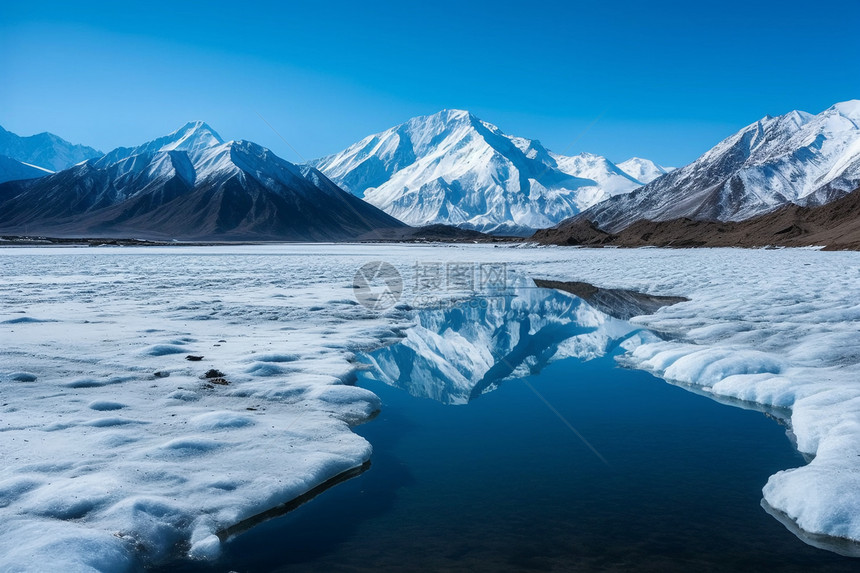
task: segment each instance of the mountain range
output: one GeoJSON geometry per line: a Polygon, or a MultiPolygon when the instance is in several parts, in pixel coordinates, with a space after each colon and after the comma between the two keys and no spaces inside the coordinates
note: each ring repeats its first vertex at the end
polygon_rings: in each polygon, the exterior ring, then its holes
{"type": "Polygon", "coordinates": [[[24,164],[50,171],[59,171],[85,160],[101,156],[101,151],[83,145],[73,144],[53,134],[45,132],[30,136],[19,136],[0,127],[0,155],[24,164]]]}
{"type": "Polygon", "coordinates": [[[610,197],[629,192],[669,171],[648,160],[634,158],[624,163],[636,176],[603,157],[586,153],[569,157],[550,152],[537,141],[505,134],[497,127],[463,110],[444,110],[433,115],[417,117],[383,132],[369,136],[340,152],[311,162],[340,186],[412,226],[439,223],[488,232],[529,234],[536,229],[548,227],[610,197]]]}
{"type": "Polygon", "coordinates": [[[655,180],[649,184],[626,195],[612,197],[577,216],[578,221],[588,220],[605,232],[615,233],[640,220],[665,221],[681,218],[695,220],[740,221],[775,210],[787,204],[815,206],[825,204],[860,187],[860,99],[836,104],[817,115],[795,111],[776,117],[766,116],[719,143],[692,163],[655,180]]]}
{"type": "Polygon", "coordinates": [[[733,134],[687,166],[674,170],[637,157],[618,164],[588,152],[568,157],[548,150],[537,141],[509,135],[465,110],[450,110],[415,118],[306,165],[293,165],[253,141],[225,141],[204,122],[192,122],[172,133],[135,147],[120,147],[105,154],[46,133],[23,138],[0,128],[0,234],[45,234],[57,237],[122,237],[215,240],[485,240],[477,231],[525,235],[540,227],[535,240],[565,244],[735,244],[797,244],[824,237],[852,246],[851,224],[835,208],[854,213],[851,200],[840,200],[860,185],[860,100],[836,104],[816,115],[796,110],[778,117],[767,116],[733,134]],[[746,220],[753,226],[732,226],[746,220]]]}
{"type": "Polygon", "coordinates": [[[311,166],[297,166],[276,156],[270,150],[248,141],[225,141],[204,122],[193,122],[168,135],[133,148],[118,148],[96,159],[89,159],[62,171],[39,178],[0,184],[0,227],[6,234],[49,234],[53,236],[127,236],[163,239],[295,240],[318,241],[352,239],[382,229],[405,227],[401,222],[337,187],[324,175],[311,166]]]}

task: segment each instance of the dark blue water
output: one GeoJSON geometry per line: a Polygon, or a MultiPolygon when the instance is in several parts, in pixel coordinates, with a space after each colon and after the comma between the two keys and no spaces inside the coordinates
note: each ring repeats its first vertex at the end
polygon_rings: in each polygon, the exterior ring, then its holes
{"type": "MultiPolygon", "coordinates": [[[[658,380],[647,373],[618,368],[611,354],[589,361],[566,359],[550,363],[537,374],[496,384],[496,389],[460,406],[422,397],[366,377],[358,382],[383,398],[382,415],[355,430],[375,446],[371,468],[359,477],[331,489],[290,514],[265,523],[225,544],[224,559],[203,571],[655,571],[859,571],[860,562],[806,545],[760,508],[761,488],[772,473],[805,463],[789,442],[783,427],[762,413],[726,406],[658,380]],[[588,440],[597,455],[576,433],[588,440]]],[[[437,316],[431,321],[440,333],[453,322],[437,316]]],[[[530,331],[540,331],[540,321],[532,307],[529,320],[530,331]]],[[[497,330],[493,340],[514,340],[497,330]]],[[[414,355],[409,357],[411,368],[422,362],[414,355]]],[[[545,344],[534,355],[547,355],[545,344]]]]}
{"type": "Polygon", "coordinates": [[[791,446],[782,427],[760,413],[728,407],[662,382],[643,372],[618,369],[609,358],[583,363],[571,360],[556,363],[528,381],[607,459],[609,466],[600,461],[521,380],[511,382],[465,406],[447,406],[370,380],[362,383],[380,395],[384,403],[383,415],[357,430],[374,445],[373,466],[366,473],[327,492],[287,516],[268,522],[226,544],[224,559],[214,570],[259,571],[451,570],[512,571],[858,571],[860,562],[805,545],[760,508],[761,488],[771,473],[804,463],[791,446]]]}

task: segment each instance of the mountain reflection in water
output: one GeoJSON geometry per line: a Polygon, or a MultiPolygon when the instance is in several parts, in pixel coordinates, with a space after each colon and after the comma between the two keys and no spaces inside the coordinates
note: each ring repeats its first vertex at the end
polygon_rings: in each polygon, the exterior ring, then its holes
{"type": "MultiPolygon", "coordinates": [[[[414,396],[429,398],[447,404],[464,404],[498,387],[504,380],[536,374],[551,361],[571,357],[587,360],[606,355],[620,346],[628,349],[655,338],[654,334],[607,313],[613,311],[603,303],[600,310],[571,293],[531,286],[520,286],[500,295],[476,297],[456,307],[424,309],[418,312],[417,324],[406,331],[404,339],[397,344],[379,349],[363,356],[373,367],[370,376],[391,386],[402,388],[414,396]]],[[[621,316],[631,316],[628,303],[621,316]]],[[[646,308],[641,314],[652,312],[657,308],[646,308]]]]}

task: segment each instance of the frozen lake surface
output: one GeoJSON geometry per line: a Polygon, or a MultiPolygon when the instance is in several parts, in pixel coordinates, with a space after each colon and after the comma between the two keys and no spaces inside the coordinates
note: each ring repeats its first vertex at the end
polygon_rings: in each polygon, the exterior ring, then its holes
{"type": "MultiPolygon", "coordinates": [[[[713,250],[700,251],[536,249],[482,246],[397,246],[293,245],[197,248],[3,249],[0,294],[0,449],[5,463],[0,474],[0,555],[5,566],[53,566],[67,570],[111,570],[164,562],[188,553],[198,559],[217,559],[223,547],[217,534],[370,459],[378,466],[267,527],[277,529],[363,484],[393,479],[383,460],[429,446],[431,438],[416,434],[417,443],[398,451],[389,433],[416,421],[396,420],[397,400],[416,400],[440,411],[425,416],[420,407],[403,406],[428,425],[443,410],[467,430],[479,411],[525,388],[510,380],[547,367],[534,381],[595,428],[594,443],[601,439],[600,422],[578,411],[590,394],[582,383],[560,384],[570,360],[593,359],[594,372],[607,372],[606,351],[621,353],[625,363],[713,396],[731,399],[785,418],[809,464],[792,452],[779,426],[756,411],[733,410],[637,373],[615,369],[592,399],[609,400],[603,392],[635,392],[627,376],[649,381],[653,389],[634,402],[618,401],[632,423],[661,410],[682,399],[720,410],[706,439],[748,449],[737,463],[744,487],[728,492],[740,502],[727,513],[753,511],[781,540],[791,536],[756,504],[762,493],[775,514],[811,533],[860,540],[860,256],[851,252],[713,250]],[[460,329],[444,328],[444,320],[414,310],[416,269],[429,264],[503,265],[521,303],[479,316],[464,316],[460,329]],[[600,286],[687,297],[691,300],[627,322],[605,316],[569,295],[554,294],[549,309],[541,302],[528,278],[587,281],[600,286]],[[356,303],[351,286],[358,266],[383,259],[401,271],[405,289],[400,304],[378,314],[356,303]],[[355,360],[367,351],[379,370],[378,380],[353,386],[355,360]],[[392,389],[402,374],[383,366],[397,364],[403,348],[419,368],[405,389],[392,389]],[[517,326],[500,340],[486,334],[501,324],[517,326]],[[516,341],[526,334],[535,353],[523,353],[516,341]],[[390,403],[378,420],[356,427],[380,410],[380,400],[390,403]],[[497,356],[525,357],[508,369],[497,356]],[[432,379],[445,381],[445,391],[433,397],[432,379]],[[663,392],[667,403],[646,400],[663,392]],[[475,387],[486,393],[470,402],[475,387]],[[528,320],[503,318],[511,311],[528,320]],[[557,334],[563,342],[546,345],[557,334]]],[[[532,395],[518,397],[525,420],[536,402],[548,428],[554,423],[576,453],[565,459],[545,444],[516,464],[481,470],[489,499],[530,475],[527,468],[562,462],[584,475],[573,491],[597,482],[606,466],[532,395]],[[494,483],[494,472],[510,476],[494,483]]],[[[728,510],[711,503],[710,486],[697,486],[703,506],[695,506],[689,482],[677,484],[679,505],[666,505],[651,475],[638,489],[626,482],[614,505],[648,496],[649,511],[728,510]]],[[[458,459],[469,440],[452,443],[434,436],[439,458],[458,459]]],[[[370,487],[392,503],[408,490],[389,483],[370,487]]],[[[445,285],[433,302],[469,296],[468,287],[445,285]]],[[[557,482],[532,495],[536,507],[550,508],[557,482]]],[[[632,470],[674,465],[650,451],[632,470]]],[[[679,447],[700,449],[689,436],[661,432],[679,447]]],[[[602,502],[567,492],[561,505],[602,502]]],[[[696,463],[691,478],[719,472],[696,463]]],[[[456,496],[456,472],[440,481],[456,496]]],[[[695,519],[701,534],[726,535],[695,519]]],[[[649,520],[635,514],[628,525],[633,532],[649,520]]],[[[540,556],[526,547],[523,564],[540,556]]],[[[536,437],[523,427],[519,443],[536,437]]],[[[627,447],[607,438],[609,451],[627,447]]],[[[429,493],[417,487],[414,496],[419,501],[429,493]]],[[[612,467],[613,457],[595,445],[612,467]]],[[[516,417],[504,427],[511,437],[516,417]]],[[[372,502],[357,502],[373,514],[372,502]]],[[[446,513],[428,519],[457,519],[446,513]]]]}
{"type": "Polygon", "coordinates": [[[553,290],[522,290],[493,310],[472,306],[423,312],[402,343],[373,352],[363,359],[376,368],[358,381],[383,399],[381,416],[355,429],[375,447],[370,470],[287,515],[228,541],[221,560],[209,566],[184,563],[180,570],[197,573],[213,571],[369,571],[382,570],[529,571],[589,571],[611,569],[630,571],[854,571],[857,561],[805,545],[760,507],[761,486],[773,472],[805,463],[786,435],[786,427],[759,412],[729,407],[663,382],[644,372],[619,368],[602,350],[628,338],[635,330],[553,290]],[[494,379],[483,394],[463,399],[469,380],[484,380],[495,365],[507,363],[523,378],[494,379]],[[459,359],[462,350],[479,341],[492,351],[489,368],[459,359]],[[438,336],[458,337],[459,348],[438,344],[438,336]],[[567,353],[576,354],[554,362],[540,359],[567,353]]]}

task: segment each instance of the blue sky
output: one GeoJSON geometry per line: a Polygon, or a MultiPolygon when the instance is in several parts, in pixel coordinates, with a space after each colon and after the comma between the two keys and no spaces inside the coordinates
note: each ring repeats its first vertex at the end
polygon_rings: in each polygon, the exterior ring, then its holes
{"type": "Polygon", "coordinates": [[[860,3],[855,0],[676,2],[526,2],[443,0],[422,3],[357,1],[299,2],[54,2],[3,0],[0,10],[0,125],[23,136],[45,130],[104,150],[143,142],[198,118],[207,121],[227,139],[253,139],[293,162],[335,152],[365,136],[413,117],[447,108],[465,108],[512,134],[538,139],[550,149],[570,154],[586,150],[620,161],[637,154],[670,166],[687,163],[729,134],[761,117],[799,109],[817,113],[836,102],[860,97],[860,3]],[[259,118],[263,117],[301,154],[300,158],[259,118]]]}

